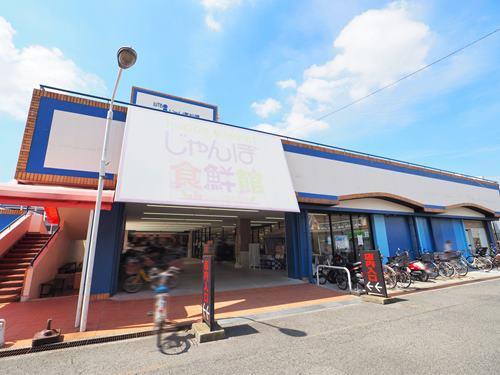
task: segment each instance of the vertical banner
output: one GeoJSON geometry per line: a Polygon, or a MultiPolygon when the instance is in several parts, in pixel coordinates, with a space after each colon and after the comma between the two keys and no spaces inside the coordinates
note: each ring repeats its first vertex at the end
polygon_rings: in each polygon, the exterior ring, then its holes
{"type": "Polygon", "coordinates": [[[385,282],[380,254],[378,250],[372,250],[368,251],[362,251],[361,254],[362,270],[365,283],[366,293],[374,295],[388,298],[385,282]]]}
{"type": "Polygon", "coordinates": [[[203,321],[208,325],[212,332],[215,328],[215,324],[214,297],[214,275],[213,271],[214,257],[213,255],[204,255],[202,262],[203,267],[202,298],[202,317],[203,321]]]}

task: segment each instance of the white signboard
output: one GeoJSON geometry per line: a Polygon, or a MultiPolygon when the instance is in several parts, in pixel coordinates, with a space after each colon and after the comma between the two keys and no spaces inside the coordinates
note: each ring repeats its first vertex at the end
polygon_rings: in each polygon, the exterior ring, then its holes
{"type": "MultiPolygon", "coordinates": [[[[104,136],[106,119],[82,114],[55,110],[53,116],[48,144],[44,162],[44,167],[80,171],[97,172],[99,168],[103,140],[104,136]]],[[[119,159],[121,150],[120,150],[125,124],[123,121],[117,121],[113,120],[111,124],[109,139],[113,140],[108,147],[108,159],[110,162],[106,168],[106,172],[116,174],[118,170],[119,159]]]]}
{"type": "Polygon", "coordinates": [[[214,121],[218,120],[217,106],[212,105],[184,98],[174,96],[149,90],[136,87],[132,87],[132,103],[151,108],[168,112],[180,114],[182,115],[214,121]]]}
{"type": "Polygon", "coordinates": [[[122,149],[115,200],[123,202],[128,202],[238,208],[295,212],[300,212],[291,181],[280,138],[220,124],[211,124],[197,119],[135,107],[129,107],[122,149]]]}
{"type": "Polygon", "coordinates": [[[336,249],[349,249],[349,241],[347,236],[345,235],[336,235],[335,238],[335,245],[336,249]]]}

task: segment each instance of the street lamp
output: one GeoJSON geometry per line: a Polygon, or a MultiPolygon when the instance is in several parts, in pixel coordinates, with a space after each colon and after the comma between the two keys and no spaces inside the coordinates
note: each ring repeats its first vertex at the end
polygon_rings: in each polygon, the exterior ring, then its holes
{"type": "Polygon", "coordinates": [[[88,313],[95,254],[101,207],[106,167],[109,163],[107,160],[107,149],[110,126],[113,116],[113,109],[114,101],[117,89],[121,76],[122,71],[133,66],[137,59],[137,53],[132,47],[121,47],[117,53],[117,59],[119,68],[112,95],[109,108],[107,113],[102,152],[99,169],[99,175],[96,202],[91,226],[90,244],[87,244],[88,251],[87,252],[88,262],[84,262],[82,273],[82,283],[84,279],[84,287],[83,298],[81,293],[78,301],[77,312],[76,326],[80,325],[80,332],[86,331],[86,326],[88,313]],[[81,308],[81,317],[79,321],[77,319],[81,308]]]}

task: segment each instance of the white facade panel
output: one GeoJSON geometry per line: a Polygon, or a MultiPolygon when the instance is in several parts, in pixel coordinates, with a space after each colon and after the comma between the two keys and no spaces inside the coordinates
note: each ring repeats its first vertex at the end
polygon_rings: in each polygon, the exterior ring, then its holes
{"type": "Polygon", "coordinates": [[[358,194],[374,192],[385,192],[405,197],[423,204],[430,205],[444,206],[463,203],[475,203],[486,207],[500,213],[500,198],[498,190],[438,179],[345,162],[291,152],[285,152],[295,191],[302,192],[340,196],[341,195],[358,194]]]}
{"type": "MultiPolygon", "coordinates": [[[[98,172],[100,161],[105,128],[106,119],[97,117],[70,112],[55,110],[53,116],[47,149],[44,163],[44,167],[79,171],[94,172],[98,172]]],[[[106,169],[107,173],[117,174],[118,169],[125,123],[120,121],[112,121],[109,138],[108,153],[108,159],[110,162],[106,169]]]]}
{"type": "Polygon", "coordinates": [[[484,218],[485,216],[479,212],[465,207],[459,207],[452,209],[446,210],[446,212],[438,215],[447,215],[458,216],[471,217],[484,218]]]}
{"type": "Polygon", "coordinates": [[[380,199],[372,198],[365,198],[361,199],[357,199],[341,201],[336,207],[341,208],[364,209],[369,210],[388,211],[392,211],[408,213],[413,213],[414,211],[412,208],[388,201],[380,199]]]}
{"type": "Polygon", "coordinates": [[[292,212],[300,212],[280,139],[276,137],[227,126],[213,126],[202,120],[134,107],[129,107],[127,115],[127,120],[115,198],[117,201],[126,202],[223,207],[292,212]]]}

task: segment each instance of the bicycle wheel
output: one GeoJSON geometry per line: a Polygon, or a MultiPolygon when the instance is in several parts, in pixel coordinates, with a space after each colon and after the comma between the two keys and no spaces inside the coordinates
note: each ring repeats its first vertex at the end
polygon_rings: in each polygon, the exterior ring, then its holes
{"type": "Polygon", "coordinates": [[[390,289],[394,289],[397,285],[397,276],[395,272],[392,268],[389,267],[384,265],[383,269],[384,271],[384,276],[386,287],[390,289]]]}
{"type": "Polygon", "coordinates": [[[439,270],[436,264],[434,263],[430,263],[425,265],[428,272],[429,278],[434,279],[436,279],[439,275],[439,270]]]}
{"type": "Polygon", "coordinates": [[[466,263],[464,261],[460,260],[456,263],[458,275],[461,277],[463,277],[467,275],[468,273],[468,267],[466,263]]]}
{"type": "Polygon", "coordinates": [[[345,290],[348,288],[348,281],[346,276],[342,273],[338,273],[336,276],[336,281],[337,285],[340,289],[345,290]]]}
{"type": "Polygon", "coordinates": [[[403,270],[399,270],[398,274],[397,283],[401,288],[405,288],[405,289],[410,287],[412,282],[411,276],[409,272],[403,270]]]}
{"type": "Polygon", "coordinates": [[[419,280],[423,282],[427,282],[429,279],[429,273],[425,271],[421,271],[419,278],[419,280]]]}
{"type": "Polygon", "coordinates": [[[449,263],[445,262],[441,262],[438,266],[439,275],[443,277],[448,277],[448,278],[452,277],[455,273],[455,270],[449,263]]]}
{"type": "Polygon", "coordinates": [[[335,284],[336,282],[336,276],[338,272],[337,270],[331,269],[331,271],[330,269],[326,275],[326,280],[332,284],[335,284]]]}
{"type": "Polygon", "coordinates": [[[142,279],[143,278],[137,277],[137,275],[131,275],[133,276],[129,276],[124,280],[122,288],[125,292],[130,293],[134,293],[139,292],[142,288],[144,284],[144,283],[142,279]]]}
{"type": "Polygon", "coordinates": [[[490,272],[493,268],[493,264],[490,259],[486,258],[482,258],[481,261],[482,264],[480,269],[485,271],[486,272],[490,272]]]}
{"type": "Polygon", "coordinates": [[[325,284],[327,280],[323,272],[320,271],[319,274],[315,274],[314,277],[314,279],[318,280],[317,279],[319,276],[319,283],[320,285],[324,285],[325,284]]]}
{"type": "Polygon", "coordinates": [[[162,348],[163,341],[162,334],[163,336],[164,321],[161,321],[156,324],[157,326],[157,338],[156,343],[158,348],[162,348]]]}

